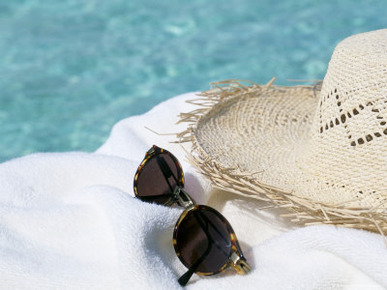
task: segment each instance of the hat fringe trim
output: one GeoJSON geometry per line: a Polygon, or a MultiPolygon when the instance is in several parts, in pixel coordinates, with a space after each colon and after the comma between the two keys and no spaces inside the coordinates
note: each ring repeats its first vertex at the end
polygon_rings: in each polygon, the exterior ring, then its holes
{"type": "MultiPolygon", "coordinates": [[[[206,153],[196,142],[194,135],[195,126],[199,119],[207,113],[215,105],[237,95],[241,96],[253,92],[269,90],[273,87],[277,89],[284,89],[288,87],[272,85],[273,79],[266,85],[260,85],[247,81],[249,85],[244,85],[242,81],[228,80],[211,84],[211,89],[198,94],[196,99],[187,101],[192,104],[199,106],[199,108],[187,113],[181,113],[179,123],[188,123],[187,129],[177,134],[178,142],[188,142],[192,143],[191,153],[187,160],[197,168],[199,172],[208,178],[216,188],[265,202],[271,207],[287,208],[288,213],[280,215],[300,225],[314,225],[321,224],[342,226],[348,228],[363,229],[379,233],[384,237],[384,241],[387,245],[386,233],[387,235],[387,209],[384,205],[387,200],[380,202],[379,206],[371,208],[350,207],[343,203],[338,205],[332,204],[320,203],[297,196],[291,192],[287,192],[267,184],[261,183],[254,178],[254,174],[243,174],[236,168],[227,168],[208,157],[206,153]]],[[[302,86],[310,89],[317,93],[321,82],[314,85],[302,86]]]]}

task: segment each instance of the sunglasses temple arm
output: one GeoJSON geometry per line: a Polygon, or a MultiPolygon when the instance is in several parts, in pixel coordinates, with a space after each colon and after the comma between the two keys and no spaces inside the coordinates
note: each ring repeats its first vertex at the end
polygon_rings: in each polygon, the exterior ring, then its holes
{"type": "Polygon", "coordinates": [[[181,286],[185,286],[188,282],[189,280],[192,276],[195,271],[196,273],[196,271],[198,267],[204,260],[208,255],[212,247],[211,243],[210,242],[206,250],[203,254],[188,270],[188,271],[179,278],[178,281],[181,286]]]}
{"type": "Polygon", "coordinates": [[[158,165],[162,172],[165,179],[168,185],[172,192],[173,190],[173,188],[170,182],[169,181],[169,177],[172,176],[175,180],[176,182],[176,179],[168,165],[162,157],[156,156],[156,160],[158,165]]]}
{"type": "Polygon", "coordinates": [[[185,286],[188,282],[189,280],[192,276],[195,271],[194,269],[190,268],[189,270],[178,279],[178,283],[182,286],[185,286]]]}
{"type": "MultiPolygon", "coordinates": [[[[248,263],[235,252],[233,252],[231,256],[232,266],[238,273],[239,274],[247,274],[250,270],[251,269],[248,263]]],[[[189,280],[196,271],[197,268],[203,260],[207,257],[209,252],[211,248],[211,244],[207,249],[206,253],[205,253],[197,260],[193,266],[188,269],[188,271],[179,278],[178,281],[181,286],[185,286],[188,282],[189,280]]]]}
{"type": "MultiPolygon", "coordinates": [[[[231,255],[229,260],[230,262],[230,266],[231,266],[236,270],[238,274],[247,274],[251,269],[250,265],[247,262],[243,255],[238,242],[239,241],[235,240],[235,245],[236,243],[237,250],[234,250],[231,255]]],[[[201,216],[202,218],[206,220],[224,241],[227,241],[224,237],[211,221],[205,216],[201,216]]],[[[213,242],[216,247],[226,255],[227,255],[215,240],[212,239],[208,232],[205,228],[203,228],[202,223],[199,222],[205,232],[208,238],[213,242]]]]}
{"type": "MultiPolygon", "coordinates": [[[[181,286],[185,286],[188,282],[189,280],[192,276],[194,272],[196,272],[197,268],[204,260],[208,255],[211,249],[213,244],[221,251],[225,254],[228,255],[223,250],[218,244],[217,242],[213,240],[207,229],[207,226],[203,223],[205,222],[212,225],[212,227],[216,230],[215,226],[209,221],[207,217],[204,216],[199,214],[195,214],[195,216],[199,224],[205,233],[207,237],[211,242],[208,246],[206,250],[201,256],[188,270],[188,271],[179,278],[178,281],[181,286]],[[205,221],[201,220],[204,219],[205,221]]],[[[221,235],[219,232],[218,233],[221,235]]]]}
{"type": "Polygon", "coordinates": [[[227,240],[216,227],[206,216],[199,213],[196,213],[195,216],[199,223],[199,224],[205,233],[208,239],[209,240],[222,252],[224,253],[222,254],[229,255],[220,247],[218,242],[211,237],[213,236],[209,233],[208,228],[204,223],[211,225],[211,226],[218,234],[223,240],[223,241],[227,243],[227,240]]]}
{"type": "MultiPolygon", "coordinates": [[[[178,281],[181,286],[185,286],[189,280],[196,271],[198,267],[204,260],[208,256],[213,244],[221,251],[226,255],[228,255],[211,236],[206,225],[210,224],[215,231],[219,234],[224,241],[227,241],[224,237],[217,229],[213,223],[205,216],[198,213],[195,216],[199,224],[210,241],[206,250],[201,256],[188,270],[188,271],[179,278],[178,281]]],[[[242,255],[234,251],[231,255],[230,260],[232,262],[231,266],[240,274],[245,274],[250,271],[250,267],[242,255]]]]}
{"type": "Polygon", "coordinates": [[[169,181],[169,177],[173,177],[173,178],[177,184],[178,182],[177,178],[174,175],[166,161],[162,158],[158,156],[156,157],[157,163],[162,172],[164,177],[175,197],[179,205],[184,207],[188,209],[192,207],[195,203],[195,202],[190,196],[184,189],[183,187],[178,185],[173,191],[173,189],[171,184],[169,181]]]}

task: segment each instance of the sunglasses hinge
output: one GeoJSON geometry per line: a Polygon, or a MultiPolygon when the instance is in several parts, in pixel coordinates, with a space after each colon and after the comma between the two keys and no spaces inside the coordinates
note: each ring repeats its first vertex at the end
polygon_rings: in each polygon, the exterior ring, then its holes
{"type": "Polygon", "coordinates": [[[195,204],[195,202],[183,188],[177,185],[174,191],[174,195],[176,200],[179,205],[187,209],[193,208],[195,204]]]}
{"type": "Polygon", "coordinates": [[[157,151],[156,150],[154,146],[148,150],[146,154],[149,155],[153,154],[157,151]]]}
{"type": "Polygon", "coordinates": [[[234,251],[231,255],[229,259],[230,259],[230,263],[232,267],[236,270],[238,274],[247,274],[250,270],[251,269],[249,265],[247,263],[245,259],[241,257],[238,253],[234,251]]]}

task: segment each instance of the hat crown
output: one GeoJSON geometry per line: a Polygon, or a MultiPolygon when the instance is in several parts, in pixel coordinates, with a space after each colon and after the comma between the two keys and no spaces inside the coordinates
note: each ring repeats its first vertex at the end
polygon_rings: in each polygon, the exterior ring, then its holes
{"type": "Polygon", "coordinates": [[[320,97],[319,109],[316,113],[315,128],[318,134],[326,134],[338,126],[346,127],[346,134],[341,137],[351,146],[357,146],[387,135],[386,114],[387,104],[387,29],[350,36],[338,44],[332,56],[327,73],[324,79],[320,97]]]}
{"type": "MultiPolygon", "coordinates": [[[[317,195],[312,197],[317,200],[332,203],[336,200],[343,202],[355,201],[354,206],[371,204],[375,199],[383,199],[387,193],[387,41],[387,29],[350,36],[338,44],[331,58],[326,75],[323,81],[318,107],[314,117],[310,133],[310,137],[305,154],[300,160],[299,165],[310,176],[320,176],[326,185],[337,193],[340,198],[331,199],[333,195],[317,195]]],[[[306,182],[308,177],[300,178],[306,182]]]]}

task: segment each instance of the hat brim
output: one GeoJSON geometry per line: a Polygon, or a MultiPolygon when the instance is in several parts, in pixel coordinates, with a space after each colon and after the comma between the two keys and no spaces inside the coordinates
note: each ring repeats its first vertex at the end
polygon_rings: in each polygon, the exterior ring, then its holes
{"type": "Polygon", "coordinates": [[[297,158],[303,153],[319,98],[320,85],[286,87],[269,85],[263,86],[254,84],[247,86],[233,80],[215,84],[214,88],[201,94],[195,102],[202,108],[189,113],[181,114],[181,120],[189,123],[188,129],[179,135],[180,140],[192,142],[191,163],[203,174],[209,178],[215,187],[268,202],[273,205],[289,209],[289,216],[293,221],[305,224],[332,224],[383,232],[387,232],[387,215],[385,211],[372,208],[356,207],[346,204],[336,204],[313,200],[297,193],[297,158]]]}

